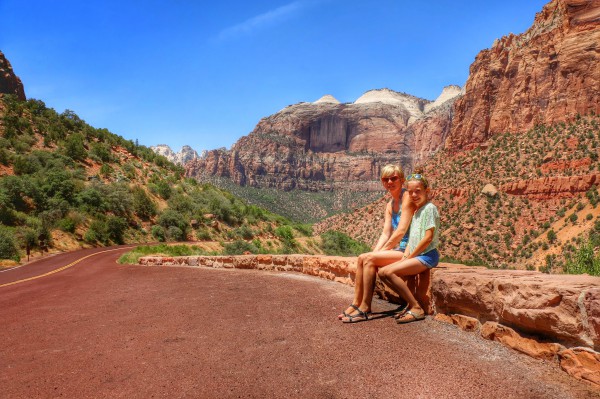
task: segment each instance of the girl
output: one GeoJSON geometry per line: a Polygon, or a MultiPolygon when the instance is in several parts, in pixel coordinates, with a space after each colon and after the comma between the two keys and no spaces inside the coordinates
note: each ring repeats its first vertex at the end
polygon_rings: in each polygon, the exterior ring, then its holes
{"type": "Polygon", "coordinates": [[[439,253],[437,249],[439,242],[440,219],[437,207],[427,200],[430,189],[429,184],[422,174],[418,173],[410,175],[407,179],[407,190],[411,201],[415,206],[416,210],[412,219],[408,243],[402,260],[380,269],[378,273],[381,280],[409,304],[405,311],[397,316],[397,323],[406,323],[425,319],[425,312],[412,294],[402,277],[418,274],[430,268],[436,267],[439,262],[439,253]]]}
{"type": "Polygon", "coordinates": [[[382,233],[373,251],[359,256],[357,262],[354,299],[351,305],[337,317],[345,323],[351,323],[368,320],[371,309],[371,305],[378,268],[394,263],[402,258],[408,239],[407,233],[415,208],[406,191],[403,187],[405,179],[402,169],[396,165],[387,165],[381,169],[381,180],[384,187],[390,194],[392,198],[386,205],[382,233]]]}

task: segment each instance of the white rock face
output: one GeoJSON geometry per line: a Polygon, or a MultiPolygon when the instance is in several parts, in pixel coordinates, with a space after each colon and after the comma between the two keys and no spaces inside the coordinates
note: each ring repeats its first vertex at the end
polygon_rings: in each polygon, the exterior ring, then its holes
{"type": "Polygon", "coordinates": [[[460,95],[464,93],[460,86],[454,85],[450,85],[445,87],[444,87],[442,92],[435,101],[425,105],[424,111],[427,113],[431,110],[460,95]]]}
{"type": "Polygon", "coordinates": [[[312,103],[315,104],[324,103],[328,103],[341,104],[339,103],[341,102],[331,95],[328,94],[323,96],[320,99],[312,103]]]}
{"type": "Polygon", "coordinates": [[[403,106],[411,115],[409,122],[410,123],[420,118],[423,114],[424,108],[430,101],[403,93],[398,92],[388,89],[379,89],[377,90],[370,90],[365,93],[354,102],[354,104],[365,104],[378,102],[391,105],[403,106]]]}
{"type": "Polygon", "coordinates": [[[169,146],[165,144],[159,144],[156,146],[151,146],[150,149],[154,151],[156,153],[165,157],[170,160],[172,160],[175,158],[175,154],[169,146]]]}
{"type": "MultiPolygon", "coordinates": [[[[187,145],[183,146],[179,152],[175,153],[168,145],[164,144],[158,144],[160,145],[150,147],[154,152],[160,155],[164,156],[170,161],[174,163],[179,165],[183,165],[188,162],[196,159],[200,158],[198,154],[194,149],[187,145]]],[[[206,154],[206,151],[202,152],[206,154]]]]}
{"type": "Polygon", "coordinates": [[[184,145],[179,153],[176,154],[177,157],[176,164],[183,165],[188,162],[195,159],[200,158],[198,154],[194,149],[187,145],[184,145]]]}

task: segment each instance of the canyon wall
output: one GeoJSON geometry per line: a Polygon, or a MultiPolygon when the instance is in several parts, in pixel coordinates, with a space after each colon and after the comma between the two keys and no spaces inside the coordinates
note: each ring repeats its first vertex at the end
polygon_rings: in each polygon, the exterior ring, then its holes
{"type": "Polygon", "coordinates": [[[380,168],[387,163],[397,163],[410,171],[416,159],[421,159],[436,151],[449,132],[452,109],[449,104],[460,94],[460,87],[450,86],[433,102],[386,89],[369,91],[351,104],[342,104],[331,96],[326,96],[313,103],[301,103],[289,106],[277,113],[261,120],[250,134],[241,138],[228,150],[223,149],[208,151],[206,157],[186,164],[186,175],[201,179],[216,176],[225,177],[242,186],[269,187],[285,190],[300,189],[313,191],[343,189],[358,191],[381,190],[378,181],[380,168]]]}
{"type": "Polygon", "coordinates": [[[464,95],[455,102],[451,131],[445,146],[450,149],[472,148],[495,134],[507,132],[522,132],[542,123],[549,124],[573,119],[577,114],[600,113],[600,0],[553,0],[536,15],[533,25],[525,33],[518,35],[511,34],[496,41],[491,48],[480,52],[471,66],[464,95]]]}

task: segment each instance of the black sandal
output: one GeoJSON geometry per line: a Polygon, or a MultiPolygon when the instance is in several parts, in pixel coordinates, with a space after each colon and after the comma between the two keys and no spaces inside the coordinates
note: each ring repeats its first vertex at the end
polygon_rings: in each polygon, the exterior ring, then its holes
{"type": "MultiPolygon", "coordinates": [[[[343,314],[338,315],[338,320],[342,320],[344,317],[348,317],[352,316],[345,311],[345,310],[341,313],[343,314]]],[[[351,307],[355,310],[360,310],[358,306],[353,304],[349,305],[349,307],[351,307]]]]}
{"type": "Polygon", "coordinates": [[[394,311],[394,319],[399,319],[405,315],[409,310],[409,308],[408,303],[400,307],[394,311]]]}
{"type": "Polygon", "coordinates": [[[342,319],[343,324],[344,323],[355,323],[369,320],[369,314],[372,312],[364,312],[358,308],[356,309],[358,313],[359,314],[349,315],[348,315],[346,319],[342,319]]]}

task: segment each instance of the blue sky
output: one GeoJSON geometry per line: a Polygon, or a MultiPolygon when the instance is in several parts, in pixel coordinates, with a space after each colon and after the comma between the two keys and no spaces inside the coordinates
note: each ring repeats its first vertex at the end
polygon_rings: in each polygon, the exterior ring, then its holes
{"type": "Polygon", "coordinates": [[[352,102],[370,89],[388,88],[432,100],[449,84],[465,85],[469,67],[480,50],[490,47],[495,39],[508,34],[524,32],[547,1],[529,0],[502,1],[306,0],[203,1],[183,0],[0,0],[0,47],[23,82],[28,98],[38,98],[57,111],[72,110],[88,123],[149,146],[164,142],[177,151],[186,143],[198,150],[230,146],[242,136],[250,133],[260,119],[294,103],[314,101],[329,93],[342,102],[352,102]]]}

